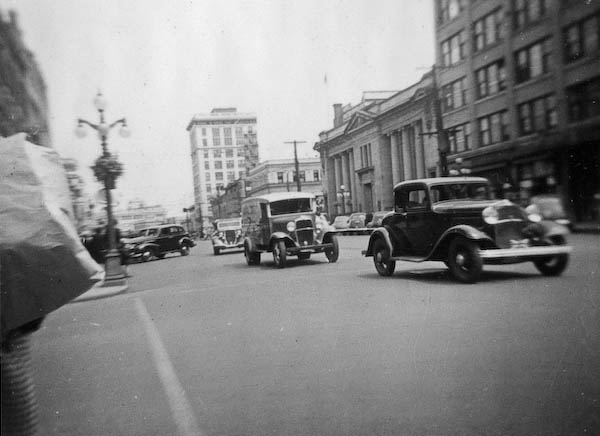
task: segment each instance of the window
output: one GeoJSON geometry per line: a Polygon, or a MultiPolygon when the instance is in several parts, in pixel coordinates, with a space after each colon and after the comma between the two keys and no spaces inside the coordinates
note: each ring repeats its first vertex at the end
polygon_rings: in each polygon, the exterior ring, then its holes
{"type": "Polygon", "coordinates": [[[465,6],[465,0],[440,0],[439,18],[438,16],[440,24],[453,19],[457,16],[464,10],[465,6]]]}
{"type": "Polygon", "coordinates": [[[205,181],[211,181],[211,174],[209,173],[205,173],[205,181]]]}
{"type": "Polygon", "coordinates": [[[225,152],[225,157],[228,158],[232,158],[234,155],[234,150],[232,149],[226,149],[225,152]]]}
{"type": "Polygon", "coordinates": [[[207,128],[203,127],[202,126],[201,131],[202,136],[206,136],[206,129],[207,128]]]}
{"type": "Polygon", "coordinates": [[[516,30],[522,28],[538,20],[547,14],[548,0],[513,0],[513,26],[516,30]]]}
{"type": "Polygon", "coordinates": [[[477,96],[479,99],[496,94],[506,89],[506,73],[504,60],[502,59],[494,63],[486,66],[476,71],[475,73],[477,84],[477,96]]]}
{"type": "MultiPolygon", "coordinates": [[[[305,171],[300,171],[300,180],[301,182],[305,182],[306,181],[305,176],[305,171]]],[[[296,182],[297,180],[296,176],[296,172],[294,170],[293,175],[293,181],[296,182]]]]}
{"type": "Polygon", "coordinates": [[[470,123],[466,123],[464,124],[455,126],[448,129],[449,135],[448,134],[450,145],[450,153],[457,153],[471,149],[470,148],[470,142],[471,130],[470,123]]]}
{"type": "Polygon", "coordinates": [[[396,211],[402,211],[416,209],[422,209],[428,207],[428,199],[426,191],[423,187],[406,187],[405,189],[396,192],[395,199],[395,203],[396,211]]]}
{"type": "Polygon", "coordinates": [[[208,159],[209,157],[209,152],[208,150],[204,150],[204,151],[203,155],[205,159],[208,159]]]}
{"type": "Polygon", "coordinates": [[[223,179],[223,173],[221,172],[215,172],[215,180],[217,181],[221,181],[222,183],[223,179]]]}
{"type": "Polygon", "coordinates": [[[445,66],[450,66],[455,64],[461,61],[465,56],[464,44],[463,31],[456,34],[445,40],[441,42],[442,64],[445,66]]]}
{"type": "Polygon", "coordinates": [[[238,167],[244,167],[245,165],[245,161],[242,157],[242,159],[238,159],[238,167]]]}
{"type": "Polygon", "coordinates": [[[485,146],[504,141],[509,139],[507,115],[507,111],[501,111],[478,119],[480,141],[480,145],[485,146]]]}
{"type": "Polygon", "coordinates": [[[231,169],[233,169],[235,167],[234,162],[234,160],[227,160],[226,163],[226,168],[231,169]]]}
{"type": "Polygon", "coordinates": [[[464,77],[442,87],[443,103],[443,108],[444,112],[458,108],[466,105],[466,92],[465,79],[464,77]]]}
{"type": "Polygon", "coordinates": [[[218,128],[212,128],[213,144],[214,146],[218,146],[221,145],[220,134],[220,129],[218,128]]]}
{"type": "Polygon", "coordinates": [[[206,187],[206,191],[207,193],[211,193],[212,191],[212,186],[209,184],[207,184],[206,187]]]}
{"type": "Polygon", "coordinates": [[[599,50],[600,19],[600,15],[594,15],[571,25],[563,31],[564,49],[564,54],[565,62],[571,62],[583,57],[592,55],[599,50]]]}
{"type": "Polygon", "coordinates": [[[517,83],[521,83],[548,72],[550,71],[551,38],[547,38],[519,51],[515,53],[516,77],[517,83]]]}
{"type": "Polygon", "coordinates": [[[593,117],[600,116],[600,106],[598,102],[600,99],[600,77],[597,77],[589,81],[567,88],[566,92],[567,96],[568,115],[570,123],[571,122],[583,120],[593,117]]]}
{"type": "Polygon", "coordinates": [[[208,146],[208,142],[206,138],[203,138],[202,141],[202,143],[204,147],[208,146]]]}
{"type": "Polygon", "coordinates": [[[503,38],[505,33],[503,21],[503,13],[501,9],[498,9],[474,22],[473,27],[473,43],[474,51],[478,51],[497,42],[503,38]]]}
{"type": "Polygon", "coordinates": [[[220,169],[224,168],[222,166],[222,161],[218,160],[215,160],[214,163],[214,168],[216,169],[220,169]]]}
{"type": "Polygon", "coordinates": [[[535,132],[549,130],[557,127],[556,98],[554,94],[545,96],[523,103],[518,106],[519,125],[519,131],[520,135],[526,135],[535,132]]]}
{"type": "Polygon", "coordinates": [[[210,165],[209,161],[205,161],[204,163],[204,167],[207,171],[208,170],[210,169],[210,165]]]}
{"type": "Polygon", "coordinates": [[[320,179],[320,175],[319,170],[313,170],[313,180],[315,181],[319,181],[320,179]]]}
{"type": "Polygon", "coordinates": [[[216,149],[214,150],[213,151],[213,157],[216,158],[221,158],[222,152],[220,149],[216,149]]]}
{"type": "Polygon", "coordinates": [[[234,181],[236,177],[235,176],[235,171],[228,171],[227,174],[227,182],[232,182],[234,181]]]}
{"type": "Polygon", "coordinates": [[[282,184],[284,183],[284,173],[282,172],[277,172],[277,183],[282,184]]]}
{"type": "Polygon", "coordinates": [[[223,129],[224,131],[224,145],[233,145],[232,140],[232,132],[231,128],[228,127],[223,129]]]}

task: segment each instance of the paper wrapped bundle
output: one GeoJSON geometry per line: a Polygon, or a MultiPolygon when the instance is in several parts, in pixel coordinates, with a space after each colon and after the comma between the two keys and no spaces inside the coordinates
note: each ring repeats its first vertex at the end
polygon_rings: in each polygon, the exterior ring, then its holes
{"type": "Polygon", "coordinates": [[[0,138],[0,264],[1,328],[3,341],[9,332],[44,316],[90,289],[95,283],[103,278],[104,271],[91,257],[80,241],[73,220],[73,211],[67,179],[59,155],[52,149],[35,145],[27,142],[23,133],[9,138],[0,138]]]}

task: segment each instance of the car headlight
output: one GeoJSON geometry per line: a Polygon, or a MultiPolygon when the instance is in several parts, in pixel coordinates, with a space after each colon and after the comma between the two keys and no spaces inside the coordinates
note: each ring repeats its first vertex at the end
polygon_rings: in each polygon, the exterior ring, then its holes
{"type": "Polygon", "coordinates": [[[323,228],[323,224],[321,222],[317,222],[315,226],[317,231],[317,232],[321,232],[323,228]]]}
{"type": "Polygon", "coordinates": [[[239,230],[236,230],[236,237],[237,237],[241,236],[242,232],[241,229],[237,229],[239,230]]]}
{"type": "Polygon", "coordinates": [[[528,216],[528,218],[531,222],[535,222],[536,223],[542,221],[542,218],[538,206],[533,204],[528,206],[525,210],[528,216]]]}
{"type": "Polygon", "coordinates": [[[296,230],[295,222],[291,221],[287,223],[286,228],[288,232],[292,232],[296,230]]]}
{"type": "Polygon", "coordinates": [[[496,208],[490,206],[485,208],[482,212],[482,216],[484,221],[488,224],[496,224],[498,221],[498,212],[496,208]]]}
{"type": "Polygon", "coordinates": [[[224,234],[221,230],[218,234],[219,239],[220,238],[223,238],[224,236],[224,234]]]}

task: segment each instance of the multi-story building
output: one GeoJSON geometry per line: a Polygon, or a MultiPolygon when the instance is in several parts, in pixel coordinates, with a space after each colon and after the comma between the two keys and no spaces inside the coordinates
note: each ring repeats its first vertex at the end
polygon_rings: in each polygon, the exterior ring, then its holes
{"type": "Polygon", "coordinates": [[[594,219],[593,196],[600,192],[600,37],[600,2],[571,0],[434,0],[437,80],[440,92],[444,128],[455,132],[450,138],[449,162],[460,157],[472,173],[490,178],[499,190],[512,189],[523,203],[533,194],[555,191],[569,198],[577,220],[594,219]]]}
{"type": "Polygon", "coordinates": [[[24,45],[16,14],[11,11],[7,15],[0,9],[0,136],[10,136],[24,131],[27,135],[27,140],[39,145],[50,146],[50,140],[47,121],[48,117],[48,107],[46,93],[46,87],[39,68],[32,53],[24,45]]]}
{"type": "MultiPolygon", "coordinates": [[[[124,234],[135,232],[143,228],[150,226],[159,225],[167,222],[167,213],[165,208],[159,205],[153,205],[147,206],[142,200],[134,200],[129,202],[125,208],[116,208],[113,213],[120,231],[124,234]]],[[[103,208],[101,218],[105,219],[106,216],[103,208]]]]}
{"type": "MultiPolygon", "coordinates": [[[[252,196],[275,192],[298,191],[298,181],[295,168],[295,159],[278,159],[264,161],[258,164],[254,169],[250,170],[246,177],[247,195],[252,196]]],[[[298,158],[298,164],[299,178],[301,191],[311,192],[318,197],[322,196],[322,172],[319,158],[316,157],[312,158],[298,158]]]]}
{"type": "Polygon", "coordinates": [[[215,108],[208,114],[195,114],[187,127],[190,134],[196,221],[203,227],[208,227],[212,217],[212,212],[210,198],[216,196],[219,190],[245,175],[246,171],[258,162],[258,143],[256,139],[256,129],[257,119],[255,114],[249,113],[238,113],[236,108],[215,108]]]}
{"type": "Polygon", "coordinates": [[[432,102],[432,74],[427,73],[415,84],[401,91],[389,92],[365,92],[361,102],[355,106],[334,104],[333,128],[320,133],[320,139],[313,148],[320,153],[324,176],[323,183],[326,208],[330,216],[358,211],[369,212],[391,209],[393,204],[393,186],[400,181],[421,177],[426,177],[438,174],[438,156],[437,139],[433,132],[435,125],[432,102]]]}

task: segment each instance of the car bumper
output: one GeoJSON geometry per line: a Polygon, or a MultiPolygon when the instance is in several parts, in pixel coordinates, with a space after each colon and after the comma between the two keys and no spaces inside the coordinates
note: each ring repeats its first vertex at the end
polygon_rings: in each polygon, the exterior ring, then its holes
{"type": "Polygon", "coordinates": [[[232,244],[222,243],[224,242],[216,243],[218,242],[213,242],[213,246],[214,248],[218,248],[222,250],[225,249],[235,249],[242,248],[244,247],[244,243],[245,242],[241,241],[240,242],[232,244]]]}
{"type": "Polygon", "coordinates": [[[290,247],[287,247],[287,252],[291,254],[296,254],[301,252],[310,253],[317,253],[322,252],[328,249],[332,249],[334,245],[331,243],[322,243],[324,244],[302,245],[303,246],[298,245],[290,247]]]}
{"type": "Polygon", "coordinates": [[[564,254],[568,254],[572,251],[572,247],[561,245],[559,246],[542,246],[518,248],[496,249],[491,249],[479,250],[479,254],[483,260],[505,259],[510,258],[538,258],[564,254]]]}

